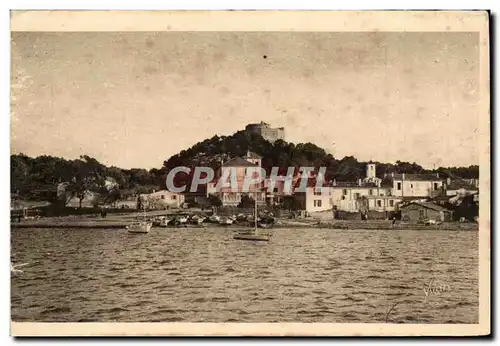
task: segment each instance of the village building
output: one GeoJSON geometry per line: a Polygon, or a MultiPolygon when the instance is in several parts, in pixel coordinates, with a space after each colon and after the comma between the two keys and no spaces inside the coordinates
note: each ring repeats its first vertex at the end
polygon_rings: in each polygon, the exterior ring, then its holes
{"type": "Polygon", "coordinates": [[[128,196],[117,201],[113,204],[115,208],[122,209],[137,209],[138,205],[138,197],[136,196],[128,196]]]}
{"type": "Polygon", "coordinates": [[[381,195],[377,196],[365,196],[366,204],[366,210],[381,212],[395,212],[399,210],[399,206],[403,200],[403,198],[390,195],[381,195]]]}
{"type": "Polygon", "coordinates": [[[102,200],[100,194],[92,191],[84,191],[83,197],[81,201],[78,197],[72,195],[70,192],[64,191],[57,195],[60,200],[66,199],[64,204],[68,207],[72,207],[77,208],[81,206],[83,208],[91,208],[99,204],[102,200]]]}
{"type": "Polygon", "coordinates": [[[478,180],[456,179],[452,180],[451,178],[447,178],[446,183],[446,196],[451,196],[473,194],[477,193],[479,191],[478,186],[478,180]]]}
{"type": "Polygon", "coordinates": [[[401,219],[406,222],[416,222],[434,221],[438,222],[453,221],[453,211],[435,203],[431,202],[414,201],[400,207],[401,213],[401,219]]]}
{"type": "MultiPolygon", "coordinates": [[[[307,186],[304,191],[299,191],[296,189],[294,193],[294,197],[297,202],[297,206],[299,210],[304,210],[308,212],[319,212],[323,211],[332,210],[333,206],[331,195],[331,188],[325,185],[317,187],[315,179],[308,179],[307,186]]],[[[300,184],[300,181],[297,182],[300,184]]]]}
{"type": "Polygon", "coordinates": [[[377,186],[372,183],[352,182],[339,182],[333,181],[331,188],[331,193],[332,203],[336,210],[351,212],[359,212],[361,208],[361,196],[379,195],[377,186]]]}
{"type": "Polygon", "coordinates": [[[29,219],[34,218],[40,215],[42,209],[51,205],[51,203],[44,201],[27,201],[20,199],[17,194],[11,194],[11,200],[10,204],[11,218],[13,220],[29,219]]]}
{"type": "Polygon", "coordinates": [[[350,212],[358,212],[371,210],[381,212],[397,211],[397,206],[402,200],[401,198],[393,195],[392,190],[392,182],[388,185],[376,176],[376,165],[373,163],[368,163],[366,177],[355,182],[337,182],[334,180],[331,187],[332,202],[336,210],[350,212]]]}
{"type": "Polygon", "coordinates": [[[454,196],[441,195],[430,199],[426,200],[442,206],[446,208],[450,209],[453,204],[453,200],[454,196]]]}
{"type": "Polygon", "coordinates": [[[266,201],[267,205],[271,206],[282,205],[285,196],[289,196],[293,193],[291,188],[292,182],[287,183],[288,178],[287,176],[279,175],[281,176],[269,177],[264,180],[264,188],[266,195],[266,201]]]}
{"type": "Polygon", "coordinates": [[[251,151],[247,151],[246,155],[242,158],[249,162],[260,167],[262,166],[262,157],[259,155],[251,151]]]}
{"type": "MultiPolygon", "coordinates": [[[[71,207],[84,207],[88,208],[93,207],[104,203],[105,199],[102,194],[89,190],[84,192],[83,197],[80,204],[80,199],[76,196],[70,191],[67,189],[71,182],[62,182],[57,185],[56,190],[57,196],[59,200],[64,201],[66,206],[71,207]]],[[[119,186],[115,179],[111,177],[106,177],[104,181],[104,188],[108,191],[119,188],[119,186]]]]}
{"type": "Polygon", "coordinates": [[[444,185],[445,179],[439,177],[439,173],[433,174],[406,174],[408,173],[394,174],[388,176],[392,182],[392,194],[397,197],[410,198],[435,197],[444,194],[444,185]]]}
{"type": "Polygon", "coordinates": [[[252,199],[256,200],[257,204],[264,204],[266,200],[265,197],[265,192],[263,188],[263,178],[260,183],[250,184],[244,190],[245,178],[247,174],[252,177],[257,178],[260,173],[257,169],[261,167],[261,157],[248,151],[245,158],[240,157],[236,157],[223,163],[216,169],[215,177],[211,182],[207,184],[206,196],[213,194],[219,196],[223,206],[239,206],[243,195],[247,195],[252,199]],[[222,178],[226,178],[225,180],[227,186],[223,186],[223,181],[219,186],[217,185],[222,178]],[[235,190],[231,185],[231,180],[235,180],[235,190]]]}
{"type": "Polygon", "coordinates": [[[185,200],[185,196],[179,193],[175,193],[168,190],[161,190],[159,191],[154,191],[148,194],[141,194],[140,197],[145,205],[149,209],[162,209],[179,208],[183,207],[185,200]]]}

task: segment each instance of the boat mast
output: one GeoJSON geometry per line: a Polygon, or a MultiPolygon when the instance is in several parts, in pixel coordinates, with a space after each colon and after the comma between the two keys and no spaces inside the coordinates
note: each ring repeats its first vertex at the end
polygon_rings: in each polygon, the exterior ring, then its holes
{"type": "Polygon", "coordinates": [[[255,229],[257,229],[257,194],[255,194],[254,203],[255,201],[255,206],[254,215],[255,213],[254,217],[255,229]]]}

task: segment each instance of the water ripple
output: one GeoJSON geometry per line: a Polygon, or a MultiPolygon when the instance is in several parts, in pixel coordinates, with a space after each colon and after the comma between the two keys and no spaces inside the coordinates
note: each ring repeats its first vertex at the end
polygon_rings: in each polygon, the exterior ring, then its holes
{"type": "Polygon", "coordinates": [[[23,274],[11,276],[11,295],[12,319],[16,321],[69,322],[121,321],[126,322],[281,322],[384,322],[389,308],[397,302],[389,317],[390,323],[478,323],[478,232],[396,231],[350,231],[286,229],[277,230],[270,243],[233,242],[231,229],[187,228],[170,232],[153,229],[149,235],[134,237],[124,230],[96,230],[32,229],[12,230],[12,263],[32,263],[23,268],[23,274]]]}

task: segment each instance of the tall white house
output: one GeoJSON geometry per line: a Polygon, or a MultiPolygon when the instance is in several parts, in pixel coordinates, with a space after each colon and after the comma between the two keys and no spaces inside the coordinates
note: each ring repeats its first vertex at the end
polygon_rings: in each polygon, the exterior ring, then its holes
{"type": "Polygon", "coordinates": [[[443,191],[445,179],[444,178],[440,178],[438,173],[434,174],[407,174],[403,173],[401,174],[392,174],[393,188],[392,192],[394,196],[403,197],[435,197],[440,195],[443,191]]]}

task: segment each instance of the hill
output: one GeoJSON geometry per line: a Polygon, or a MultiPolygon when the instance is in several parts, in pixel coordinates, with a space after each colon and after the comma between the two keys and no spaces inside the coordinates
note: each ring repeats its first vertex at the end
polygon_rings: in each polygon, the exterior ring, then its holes
{"type": "MultiPolygon", "coordinates": [[[[269,175],[272,167],[280,167],[280,173],[285,173],[288,167],[326,167],[326,180],[355,181],[366,176],[366,166],[368,162],[358,161],[354,156],[347,156],[339,160],[321,148],[311,143],[302,143],[296,144],[277,139],[273,144],[257,134],[250,134],[244,131],[239,131],[230,136],[215,136],[198,143],[188,149],[184,150],[165,161],[162,169],[165,173],[178,166],[184,166],[193,167],[198,165],[215,167],[221,159],[226,160],[230,157],[244,156],[249,149],[263,157],[262,166],[269,175]]],[[[479,166],[459,167],[443,167],[433,170],[427,170],[416,163],[398,161],[394,164],[377,162],[377,176],[383,178],[385,174],[396,173],[440,173],[440,176],[466,179],[479,177],[479,166]]]]}
{"type": "MultiPolygon", "coordinates": [[[[58,198],[58,187],[62,183],[69,183],[68,188],[74,197],[82,196],[85,191],[92,191],[107,195],[108,200],[118,199],[123,196],[149,192],[155,189],[165,188],[165,177],[172,168],[179,166],[208,166],[215,167],[223,160],[238,156],[244,156],[249,149],[263,157],[262,164],[269,175],[272,167],[280,167],[280,173],[286,173],[288,167],[326,167],[326,180],[353,181],[366,176],[366,162],[358,161],[354,156],[347,156],[341,159],[337,159],[323,149],[311,143],[302,143],[296,144],[277,139],[273,144],[257,134],[250,134],[244,131],[239,131],[230,136],[215,136],[198,143],[166,160],[161,168],[148,170],[142,169],[123,169],[113,166],[107,167],[94,158],[84,155],[74,161],[45,155],[34,158],[21,154],[11,155],[11,191],[21,199],[40,200],[63,203],[58,198]],[[104,184],[109,177],[118,184],[118,188],[111,191],[104,184]]],[[[383,178],[386,173],[439,173],[443,177],[470,179],[479,177],[479,166],[459,167],[441,167],[435,170],[426,170],[416,163],[398,161],[394,164],[377,162],[377,176],[383,178]]],[[[190,181],[189,177],[181,174],[176,176],[176,185],[190,181]]]]}

